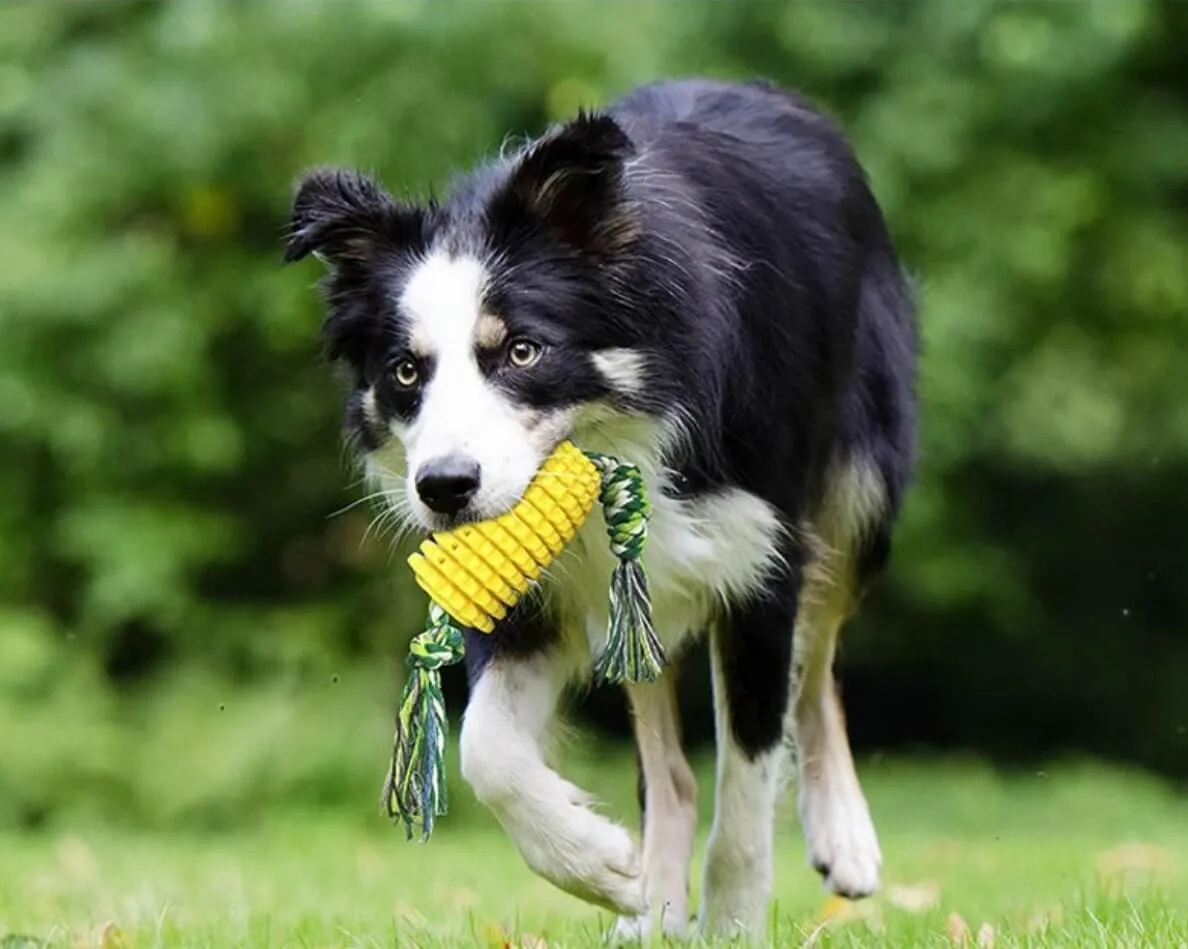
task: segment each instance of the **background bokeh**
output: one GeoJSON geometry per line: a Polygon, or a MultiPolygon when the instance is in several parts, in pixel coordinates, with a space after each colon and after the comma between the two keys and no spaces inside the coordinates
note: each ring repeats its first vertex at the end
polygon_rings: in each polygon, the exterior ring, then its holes
{"type": "MultiPolygon", "coordinates": [[[[242,822],[280,800],[368,808],[383,771],[405,644],[423,612],[388,537],[366,531],[373,514],[339,438],[341,387],[320,357],[315,263],[279,266],[292,180],[310,164],[343,163],[377,172],[394,191],[421,195],[505,143],[651,79],[672,75],[765,76],[799,88],[844,122],[921,291],[923,439],[920,472],[897,538],[893,568],[848,636],[840,669],[858,753],[972,754],[1010,767],[1072,755],[1105,757],[1188,778],[1188,58],[1188,4],[1176,2],[906,2],[619,3],[257,2],[178,0],[167,3],[3,3],[0,15],[0,823],[31,825],[82,812],[138,822],[242,822]]],[[[697,656],[682,684],[692,745],[710,740],[704,660],[697,656]]],[[[598,691],[578,711],[588,725],[620,736],[625,718],[617,695],[598,691]]]]}

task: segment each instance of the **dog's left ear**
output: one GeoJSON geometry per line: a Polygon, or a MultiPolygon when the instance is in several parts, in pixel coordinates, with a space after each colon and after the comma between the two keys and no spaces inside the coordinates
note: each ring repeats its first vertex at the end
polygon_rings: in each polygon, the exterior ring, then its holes
{"type": "Polygon", "coordinates": [[[289,237],[284,257],[285,262],[297,261],[312,253],[332,266],[350,262],[366,264],[384,249],[397,249],[417,239],[421,232],[423,217],[419,211],[399,204],[379,185],[369,177],[341,169],[318,169],[307,174],[299,183],[292,204],[289,237]]]}
{"type": "Polygon", "coordinates": [[[638,231],[623,189],[623,163],[635,152],[632,143],[618,123],[610,115],[579,113],[578,117],[536,143],[520,160],[508,184],[508,196],[565,243],[583,251],[608,255],[622,249],[632,241],[638,231]]]}

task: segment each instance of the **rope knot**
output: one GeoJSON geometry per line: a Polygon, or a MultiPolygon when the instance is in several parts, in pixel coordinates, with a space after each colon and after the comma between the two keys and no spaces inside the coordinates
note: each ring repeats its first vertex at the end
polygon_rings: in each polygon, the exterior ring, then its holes
{"type": "Polygon", "coordinates": [[[406,662],[409,667],[415,670],[434,671],[461,661],[464,657],[465,646],[463,632],[449,620],[448,614],[434,604],[430,607],[430,618],[426,630],[414,637],[410,644],[406,662]]]}
{"type": "Polygon", "coordinates": [[[589,453],[589,457],[599,469],[602,479],[600,497],[612,553],[621,561],[638,560],[642,554],[647,541],[647,530],[651,507],[645,487],[643,476],[638,466],[601,454],[589,453]]]}

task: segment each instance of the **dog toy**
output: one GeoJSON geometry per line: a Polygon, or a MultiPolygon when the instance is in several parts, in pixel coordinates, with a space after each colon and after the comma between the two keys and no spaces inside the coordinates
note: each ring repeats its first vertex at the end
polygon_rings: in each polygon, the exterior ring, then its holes
{"type": "Polygon", "coordinates": [[[585,522],[597,499],[601,501],[612,552],[618,560],[610,578],[610,619],[606,646],[595,662],[595,674],[608,682],[656,680],[664,668],[665,656],[652,624],[650,596],[643,558],[650,507],[640,469],[604,454],[583,452],[569,441],[560,444],[542,466],[516,505],[500,517],[432,535],[408,560],[418,584],[431,598],[426,629],[412,640],[407,661],[410,671],[397,716],[393,753],[382,797],[388,816],[402,820],[410,840],[419,827],[421,842],[429,838],[437,816],[445,815],[448,806],[444,770],[447,724],[439,669],[463,660],[466,627],[490,635],[515,604],[533,589],[540,576],[585,522]]]}

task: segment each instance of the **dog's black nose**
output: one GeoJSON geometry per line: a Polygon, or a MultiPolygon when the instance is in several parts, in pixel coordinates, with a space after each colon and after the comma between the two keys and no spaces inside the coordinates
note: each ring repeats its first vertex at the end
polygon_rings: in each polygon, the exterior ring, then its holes
{"type": "Polygon", "coordinates": [[[479,489],[481,469],[478,463],[468,459],[452,455],[430,461],[421,466],[416,475],[415,487],[420,498],[434,512],[451,516],[463,510],[479,489]]]}

